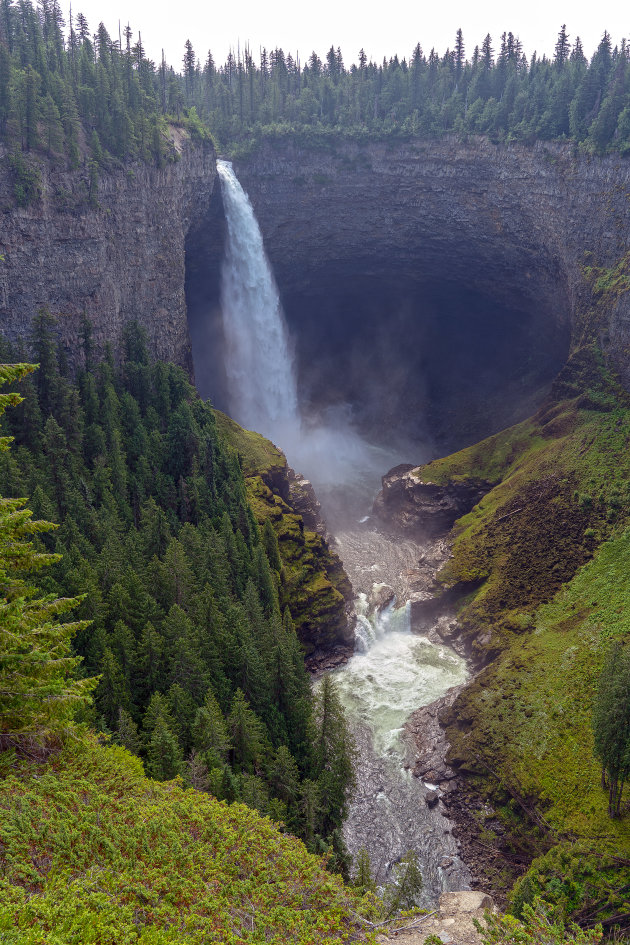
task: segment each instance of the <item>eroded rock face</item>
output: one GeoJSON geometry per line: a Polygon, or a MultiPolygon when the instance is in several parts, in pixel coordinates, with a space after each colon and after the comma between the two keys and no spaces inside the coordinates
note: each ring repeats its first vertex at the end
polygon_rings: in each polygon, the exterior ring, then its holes
{"type": "Polygon", "coordinates": [[[118,352],[124,323],[135,319],[146,328],[152,355],[192,368],[185,302],[185,236],[193,220],[208,211],[216,170],[213,148],[194,145],[179,131],[173,130],[179,160],[159,168],[142,163],[100,175],[97,207],[90,207],[85,186],[86,171],[67,172],[42,162],[42,198],[31,206],[16,209],[3,151],[0,147],[0,202],[4,211],[0,241],[0,327],[9,340],[28,336],[31,321],[42,306],[58,319],[58,329],[72,363],[82,363],[81,322],[84,313],[92,323],[94,348],[101,353],[107,341],[118,352]]]}
{"type": "MultiPolygon", "coordinates": [[[[247,161],[237,162],[236,170],[254,205],[296,344],[302,396],[319,407],[341,402],[352,404],[365,429],[404,427],[418,440],[424,418],[432,437],[448,452],[534,413],[573,345],[583,340],[583,315],[595,301],[583,267],[615,265],[630,242],[630,165],[619,157],[591,158],[574,155],[571,145],[540,143],[532,147],[494,145],[484,139],[446,140],[357,144],[333,141],[328,150],[304,149],[287,142],[266,146],[247,161]]],[[[612,366],[621,373],[630,388],[630,300],[628,292],[609,306],[598,335],[612,366]]],[[[221,259],[222,223],[217,216],[208,231],[199,228],[206,258],[221,259]]],[[[217,264],[195,269],[207,282],[202,295],[217,297],[217,264]]],[[[208,379],[216,386],[220,367],[208,379]]],[[[220,385],[211,388],[220,403],[220,385]]],[[[200,294],[196,283],[190,297],[200,294]]]]}
{"type": "Polygon", "coordinates": [[[374,513],[391,527],[425,538],[433,538],[446,535],[457,519],[470,511],[490,488],[492,484],[480,479],[469,479],[459,482],[449,482],[444,485],[421,481],[411,465],[404,464],[391,469],[382,479],[382,488],[374,502],[374,513]]]}

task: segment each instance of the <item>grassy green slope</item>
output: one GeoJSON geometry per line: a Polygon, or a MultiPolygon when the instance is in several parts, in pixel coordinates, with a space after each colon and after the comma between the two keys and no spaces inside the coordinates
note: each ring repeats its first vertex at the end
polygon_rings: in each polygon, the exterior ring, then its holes
{"type": "MultiPolygon", "coordinates": [[[[611,892],[591,892],[600,916],[630,909],[624,901],[624,872],[630,859],[630,817],[612,822],[607,815],[607,792],[601,789],[599,765],[592,753],[591,710],[604,654],[611,638],[630,639],[630,410],[624,393],[603,382],[596,386],[584,385],[579,395],[552,403],[529,420],[458,453],[421,467],[417,474],[424,481],[443,483],[474,477],[489,481],[489,491],[472,511],[457,522],[453,534],[453,555],[438,577],[443,587],[461,591],[459,617],[463,637],[481,670],[444,717],[451,746],[450,758],[479,797],[491,797],[494,809],[479,815],[482,842],[493,844],[499,834],[503,848],[520,860],[545,852],[554,844],[583,844],[572,860],[604,877],[603,858],[621,854],[621,861],[608,859],[611,892]]],[[[557,881],[565,868],[551,867],[557,881]]],[[[499,863],[496,882],[506,881],[499,863]]]]}
{"type": "Polygon", "coordinates": [[[620,402],[603,411],[583,408],[578,398],[556,404],[534,417],[475,446],[421,468],[420,475],[424,481],[442,482],[473,476],[495,484],[477,506],[455,525],[453,555],[439,576],[444,587],[469,586],[472,592],[459,617],[478,658],[495,653],[509,643],[508,638],[531,627],[531,615],[538,605],[549,600],[591,558],[596,548],[627,515],[630,507],[630,410],[620,402]]]}
{"type": "Polygon", "coordinates": [[[215,411],[218,427],[228,441],[239,453],[244,474],[248,499],[258,523],[262,526],[268,518],[276,531],[283,568],[283,603],[289,604],[295,628],[308,656],[318,647],[325,648],[339,642],[340,627],[346,626],[346,599],[352,596],[350,583],[339,559],[320,535],[305,528],[302,520],[277,493],[274,483],[286,474],[287,463],[285,455],[267,439],[255,432],[245,430],[223,413],[215,411]]]}
{"type": "Polygon", "coordinates": [[[220,803],[209,795],[183,789],[178,782],[158,783],[144,777],[141,762],[123,749],[100,746],[91,740],[69,747],[40,764],[9,759],[6,753],[0,792],[0,839],[2,843],[2,870],[0,876],[0,938],[2,942],[35,945],[66,943],[106,945],[189,943],[334,943],[358,939],[351,911],[355,904],[340,878],[325,872],[321,860],[309,854],[298,840],[282,835],[271,822],[245,807],[220,803]]]}

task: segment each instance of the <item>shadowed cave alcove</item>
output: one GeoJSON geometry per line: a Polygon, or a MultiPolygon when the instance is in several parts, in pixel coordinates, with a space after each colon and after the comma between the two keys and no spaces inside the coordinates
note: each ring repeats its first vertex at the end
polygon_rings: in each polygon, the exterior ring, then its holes
{"type": "MultiPolygon", "coordinates": [[[[555,375],[566,360],[569,344],[568,304],[560,273],[546,272],[540,280],[540,291],[523,291],[525,268],[528,281],[536,266],[530,252],[506,254],[497,240],[496,271],[484,281],[478,275],[487,266],[488,246],[481,254],[475,242],[445,225],[436,235],[433,251],[425,233],[418,245],[407,245],[404,252],[384,244],[344,246],[339,254],[318,255],[317,222],[311,219],[312,249],[302,233],[294,253],[288,253],[263,231],[266,249],[272,262],[296,356],[300,402],[304,412],[317,413],[342,404],[361,433],[373,442],[392,446],[432,441],[438,454],[458,449],[529,416],[543,400],[555,375]],[[544,287],[553,283],[553,297],[544,287]]],[[[186,298],[196,381],[199,391],[221,409],[228,410],[220,306],[220,278],[225,228],[223,206],[217,181],[209,214],[189,232],[186,245],[186,298]]]]}

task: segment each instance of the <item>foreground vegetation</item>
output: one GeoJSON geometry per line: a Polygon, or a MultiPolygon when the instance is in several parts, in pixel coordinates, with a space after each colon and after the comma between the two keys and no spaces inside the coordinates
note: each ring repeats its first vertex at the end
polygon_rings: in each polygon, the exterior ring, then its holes
{"type": "MultiPolygon", "coordinates": [[[[538,857],[513,894],[516,914],[538,894],[554,904],[558,915],[589,923],[630,926],[630,825],[627,817],[609,819],[609,791],[602,787],[602,768],[594,753],[592,713],[601,671],[613,640],[626,645],[629,639],[630,493],[630,411],[626,395],[602,368],[594,348],[574,360],[583,393],[570,399],[558,399],[529,420],[468,449],[422,468],[422,479],[442,482],[473,477],[487,481],[487,495],[456,527],[453,554],[439,577],[445,587],[458,590],[461,599],[459,619],[463,634],[482,670],[460,696],[447,718],[452,761],[481,795],[493,798],[494,806],[479,817],[480,838],[486,843],[501,843],[508,860],[538,857]]],[[[558,390],[568,391],[567,377],[560,379],[558,390]]]]}
{"type": "Polygon", "coordinates": [[[0,932],[3,942],[36,945],[44,943],[160,943],[329,943],[355,940],[357,899],[338,877],[330,875],[319,858],[309,855],[298,840],[280,834],[274,824],[241,805],[226,806],[207,794],[185,789],[177,782],[162,784],[145,778],[140,761],[122,748],[102,747],[93,739],[83,739],[42,761],[0,758],[4,765],[0,789],[0,833],[3,843],[3,868],[0,880],[0,932]]]}
{"type": "Polygon", "coordinates": [[[219,432],[212,409],[198,398],[181,370],[171,365],[149,363],[142,333],[133,325],[126,332],[124,363],[115,369],[111,359],[92,363],[88,325],[84,341],[87,365],[75,384],[66,377],[53,336],[53,323],[44,313],[37,319],[34,346],[40,369],[17,386],[24,400],[5,417],[6,431],[15,436],[14,448],[0,456],[0,492],[10,500],[29,494],[34,518],[62,523],[51,532],[36,528],[35,549],[53,558],[40,586],[53,598],[75,598],[74,648],[84,676],[98,678],[92,707],[84,710],[83,719],[144,759],[150,775],[162,781],[181,774],[190,783],[228,801],[239,800],[280,822],[302,837],[312,851],[331,853],[331,865],[347,868],[340,831],[353,781],[352,752],[341,707],[330,685],[312,697],[301,645],[288,608],[295,602],[301,611],[311,583],[318,580],[322,593],[309,603],[312,621],[329,618],[328,596],[343,599],[328,581],[320,561],[321,539],[298,528],[298,517],[285,508],[295,534],[289,542],[281,531],[289,528],[269,492],[269,512],[257,521],[248,499],[239,456],[219,432]],[[295,562],[303,558],[304,575],[296,575],[295,562]]]}

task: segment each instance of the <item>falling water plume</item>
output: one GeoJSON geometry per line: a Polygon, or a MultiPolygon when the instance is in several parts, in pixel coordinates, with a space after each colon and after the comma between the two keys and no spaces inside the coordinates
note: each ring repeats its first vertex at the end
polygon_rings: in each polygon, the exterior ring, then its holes
{"type": "Polygon", "coordinates": [[[228,161],[217,161],[217,168],[221,183],[227,223],[227,244],[222,270],[221,301],[224,331],[227,348],[226,366],[232,415],[244,426],[257,431],[281,443],[299,438],[300,427],[294,366],[278,292],[270,265],[264,250],[262,236],[252,206],[228,161]]]}

